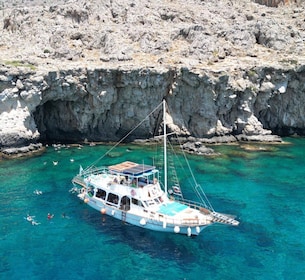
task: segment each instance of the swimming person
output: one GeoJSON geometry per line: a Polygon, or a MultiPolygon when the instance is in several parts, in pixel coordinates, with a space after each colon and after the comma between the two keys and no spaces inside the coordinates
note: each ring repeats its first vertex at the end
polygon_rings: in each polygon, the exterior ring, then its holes
{"type": "Polygon", "coordinates": [[[30,222],[32,222],[35,217],[36,216],[30,216],[28,213],[27,216],[25,219],[30,222]]]}
{"type": "Polygon", "coordinates": [[[54,216],[54,214],[47,213],[49,214],[47,216],[48,220],[49,220],[53,218],[54,216]]]}

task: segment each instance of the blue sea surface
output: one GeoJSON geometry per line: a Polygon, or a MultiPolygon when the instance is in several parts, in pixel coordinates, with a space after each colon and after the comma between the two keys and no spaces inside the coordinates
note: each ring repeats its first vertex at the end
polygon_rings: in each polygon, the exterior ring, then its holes
{"type": "MultiPolygon", "coordinates": [[[[81,149],[74,147],[55,149],[50,146],[44,154],[24,159],[5,160],[0,162],[0,279],[190,279],[235,279],[278,279],[293,280],[304,279],[305,271],[305,142],[305,138],[287,138],[288,145],[255,145],[256,150],[249,150],[249,146],[230,145],[212,147],[222,155],[217,157],[188,156],[196,178],[203,187],[216,211],[236,215],[241,224],[237,227],[215,225],[207,228],[197,237],[155,232],[125,224],[90,208],[69,191],[72,187],[71,179],[78,172],[80,163],[84,168],[93,162],[110,147],[104,146],[85,146],[81,149]],[[25,219],[27,215],[34,215],[38,225],[33,225],[25,219]],[[48,213],[55,215],[51,220],[47,218],[48,213]],[[40,190],[42,194],[35,194],[35,190],[40,190]],[[52,161],[59,161],[56,166],[52,161]]],[[[104,163],[115,164],[122,159],[141,162],[144,155],[146,164],[152,164],[152,149],[148,147],[130,146],[121,146],[101,161],[104,163]]],[[[184,194],[189,198],[194,198],[188,188],[184,194]]]]}

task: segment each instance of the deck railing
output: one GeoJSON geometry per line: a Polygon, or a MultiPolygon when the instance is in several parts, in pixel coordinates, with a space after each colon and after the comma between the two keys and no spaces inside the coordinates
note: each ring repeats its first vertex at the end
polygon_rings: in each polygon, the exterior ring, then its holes
{"type": "Polygon", "coordinates": [[[94,174],[94,175],[106,173],[108,171],[107,167],[92,167],[88,169],[82,171],[81,174],[83,176],[94,174]]]}
{"type": "Polygon", "coordinates": [[[190,207],[194,209],[201,210],[205,209],[206,210],[211,212],[214,210],[209,209],[209,207],[205,204],[198,202],[189,200],[182,198],[176,198],[175,200],[190,207]]]}

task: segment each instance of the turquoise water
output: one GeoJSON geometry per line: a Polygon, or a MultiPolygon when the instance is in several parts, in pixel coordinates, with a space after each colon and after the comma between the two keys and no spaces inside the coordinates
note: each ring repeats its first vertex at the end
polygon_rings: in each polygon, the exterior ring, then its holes
{"type": "MultiPolygon", "coordinates": [[[[192,237],[147,231],[104,216],[84,204],[69,192],[73,175],[79,171],[79,164],[85,166],[91,163],[108,148],[104,146],[86,147],[79,149],[74,147],[57,150],[51,147],[43,155],[30,158],[0,162],[0,239],[0,279],[163,279],[250,279],[304,279],[305,267],[305,221],[304,217],[305,195],[304,177],[305,165],[305,139],[289,139],[290,144],[262,147],[261,151],[247,151],[237,146],[218,146],[214,148],[223,155],[216,158],[190,157],[190,162],[197,180],[204,188],[216,211],[235,214],[241,222],[239,227],[216,226],[208,227],[197,237],[192,237]],[[24,219],[27,214],[34,215],[39,225],[33,225],[24,219]],[[55,214],[53,219],[47,220],[47,213],[55,214]],[[34,194],[35,189],[43,191],[41,195],[34,194]],[[58,165],[53,165],[52,161],[58,161],[58,165]]],[[[105,159],[114,164],[120,156],[132,161],[140,160],[143,155],[151,162],[153,152],[147,147],[144,154],[138,147],[124,147],[114,151],[105,159]]],[[[191,193],[187,190],[185,195],[191,198],[191,193]]]]}

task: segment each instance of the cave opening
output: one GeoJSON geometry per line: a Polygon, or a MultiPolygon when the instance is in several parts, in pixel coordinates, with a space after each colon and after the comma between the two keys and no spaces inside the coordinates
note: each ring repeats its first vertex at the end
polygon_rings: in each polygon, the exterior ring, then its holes
{"type": "Polygon", "coordinates": [[[38,130],[40,134],[40,141],[46,143],[70,143],[79,142],[84,139],[84,135],[79,131],[77,123],[77,119],[72,109],[74,102],[57,100],[55,101],[49,101],[37,107],[34,113],[34,119],[38,130]]]}

